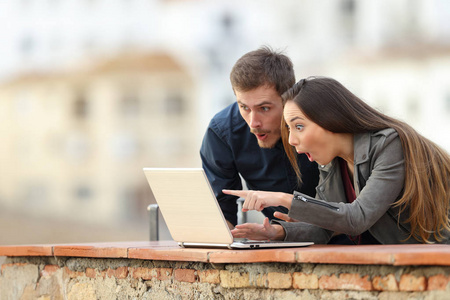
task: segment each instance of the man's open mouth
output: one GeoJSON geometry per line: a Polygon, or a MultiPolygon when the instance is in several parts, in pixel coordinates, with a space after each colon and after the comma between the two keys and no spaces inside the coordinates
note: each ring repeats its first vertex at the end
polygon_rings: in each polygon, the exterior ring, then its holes
{"type": "Polygon", "coordinates": [[[265,133],[263,134],[255,134],[258,139],[260,140],[264,140],[267,136],[267,134],[265,133]]]}

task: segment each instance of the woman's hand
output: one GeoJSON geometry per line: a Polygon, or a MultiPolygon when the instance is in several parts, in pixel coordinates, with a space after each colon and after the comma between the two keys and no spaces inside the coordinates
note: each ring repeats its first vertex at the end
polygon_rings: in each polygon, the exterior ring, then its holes
{"type": "Polygon", "coordinates": [[[231,232],[234,238],[245,238],[253,240],[284,240],[285,236],[284,230],[282,226],[277,224],[271,225],[268,218],[264,218],[263,224],[247,223],[235,226],[235,228],[231,232]]]}
{"type": "Polygon", "coordinates": [[[274,213],[274,217],[282,220],[288,222],[299,222],[299,221],[288,216],[288,214],[282,213],[277,211],[275,212],[274,213]]]}
{"type": "Polygon", "coordinates": [[[266,207],[273,206],[279,206],[281,205],[289,209],[290,209],[293,197],[291,194],[279,192],[251,191],[253,190],[227,190],[225,189],[221,191],[226,194],[237,196],[245,199],[242,210],[245,212],[250,210],[254,210],[261,211],[266,207]]]}

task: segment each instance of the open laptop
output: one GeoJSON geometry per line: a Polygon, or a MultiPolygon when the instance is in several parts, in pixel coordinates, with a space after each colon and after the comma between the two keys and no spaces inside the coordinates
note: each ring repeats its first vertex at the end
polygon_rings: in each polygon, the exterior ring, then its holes
{"type": "Polygon", "coordinates": [[[236,249],[265,248],[274,247],[295,247],[310,246],[313,242],[256,241],[242,240],[234,241],[232,235],[220,208],[204,171],[202,168],[143,168],[144,172],[160,210],[172,237],[182,247],[214,247],[236,249]]]}

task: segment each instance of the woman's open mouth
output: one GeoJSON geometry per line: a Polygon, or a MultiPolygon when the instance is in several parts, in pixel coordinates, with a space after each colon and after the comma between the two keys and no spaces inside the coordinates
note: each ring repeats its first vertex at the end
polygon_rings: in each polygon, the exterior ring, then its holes
{"type": "Polygon", "coordinates": [[[311,161],[312,163],[313,159],[310,153],[306,152],[301,152],[299,151],[296,153],[301,154],[305,154],[310,161],[311,161]]]}

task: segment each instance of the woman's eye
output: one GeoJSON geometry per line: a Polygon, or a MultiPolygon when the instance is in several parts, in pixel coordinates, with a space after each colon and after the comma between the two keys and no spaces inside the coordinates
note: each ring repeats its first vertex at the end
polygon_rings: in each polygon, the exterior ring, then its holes
{"type": "Polygon", "coordinates": [[[297,130],[300,131],[304,128],[304,126],[299,124],[297,124],[296,127],[297,130]]]}

